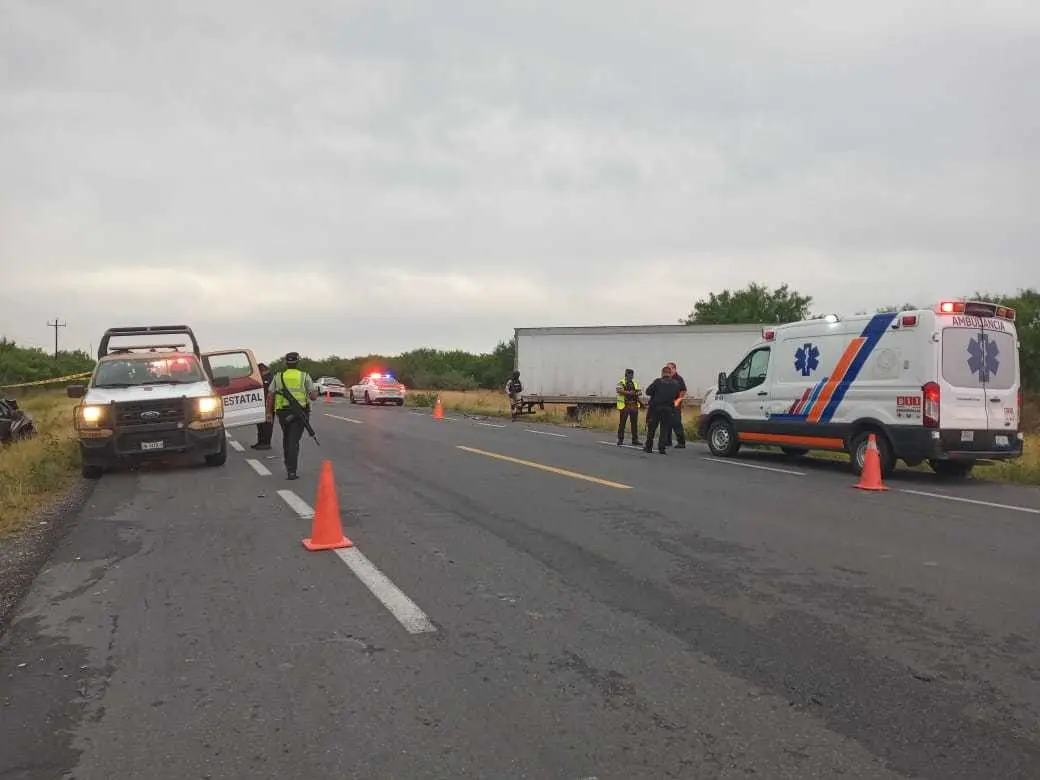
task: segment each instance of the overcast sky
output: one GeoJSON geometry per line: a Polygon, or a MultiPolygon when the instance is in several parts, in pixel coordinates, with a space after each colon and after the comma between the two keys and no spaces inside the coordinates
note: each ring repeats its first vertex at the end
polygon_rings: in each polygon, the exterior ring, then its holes
{"type": "Polygon", "coordinates": [[[559,0],[329,2],[78,0],[2,0],[0,15],[0,333],[28,344],[52,345],[48,320],[63,319],[62,343],[87,349],[109,325],[188,322],[209,347],[250,345],[263,360],[292,349],[314,356],[398,351],[423,346],[489,351],[516,326],[673,323],[711,290],[785,281],[815,298],[815,311],[845,311],[1040,284],[1040,100],[1040,3],[938,0],[778,2],[559,0]]]}

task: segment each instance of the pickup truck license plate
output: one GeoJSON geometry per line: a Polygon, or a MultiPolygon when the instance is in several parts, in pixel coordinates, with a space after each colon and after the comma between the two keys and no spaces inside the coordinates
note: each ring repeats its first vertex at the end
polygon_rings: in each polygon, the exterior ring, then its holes
{"type": "Polygon", "coordinates": [[[1007,447],[1009,443],[1009,438],[1005,435],[996,435],[995,437],[996,445],[1000,447],[1007,447]]]}
{"type": "Polygon", "coordinates": [[[164,443],[161,439],[160,441],[141,442],[140,446],[142,450],[162,450],[164,443]]]}

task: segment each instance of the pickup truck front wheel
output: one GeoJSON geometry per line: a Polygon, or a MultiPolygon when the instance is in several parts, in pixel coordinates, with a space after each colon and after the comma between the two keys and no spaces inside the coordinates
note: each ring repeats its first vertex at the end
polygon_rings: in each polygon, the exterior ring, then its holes
{"type": "Polygon", "coordinates": [[[101,479],[104,469],[102,466],[83,464],[81,468],[81,473],[83,478],[91,480],[101,479]]]}
{"type": "Polygon", "coordinates": [[[226,436],[221,435],[221,445],[220,450],[216,453],[205,456],[205,462],[207,466],[214,467],[223,466],[226,462],[228,454],[228,446],[226,436]]]}

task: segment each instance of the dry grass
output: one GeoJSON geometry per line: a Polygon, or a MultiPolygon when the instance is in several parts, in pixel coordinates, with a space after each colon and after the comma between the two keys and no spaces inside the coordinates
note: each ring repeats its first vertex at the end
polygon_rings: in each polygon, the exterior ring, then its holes
{"type": "MultiPolygon", "coordinates": [[[[976,467],[973,473],[978,478],[996,481],[1040,485],[1040,397],[1024,398],[1021,428],[1027,432],[1023,458],[1013,462],[1002,462],[976,467]]],[[[509,417],[509,401],[503,392],[485,390],[465,391],[436,391],[410,390],[406,402],[413,406],[432,406],[434,399],[439,396],[444,409],[472,415],[502,417],[509,417]]],[[[618,414],[613,410],[589,412],[576,421],[566,419],[565,406],[546,406],[546,410],[522,417],[527,421],[616,432],[618,414]]],[[[683,410],[684,425],[688,439],[695,440],[699,408],[687,406],[683,410]]],[[[848,457],[845,453],[814,452],[809,457],[822,459],[847,461],[848,457]]],[[[645,413],[641,413],[639,422],[640,436],[646,437],[645,413]]],[[[915,469],[931,472],[926,464],[915,469]]]]}
{"type": "Polygon", "coordinates": [[[19,398],[19,405],[33,416],[39,433],[36,438],[0,448],[0,538],[22,529],[34,514],[65,494],[78,477],[80,460],[71,414],[76,401],[66,398],[63,392],[49,391],[19,398]]]}

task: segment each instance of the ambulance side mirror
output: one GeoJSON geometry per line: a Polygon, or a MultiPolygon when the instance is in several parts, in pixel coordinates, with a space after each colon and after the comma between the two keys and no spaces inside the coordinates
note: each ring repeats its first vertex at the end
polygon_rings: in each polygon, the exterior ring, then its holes
{"type": "Polygon", "coordinates": [[[728,388],[727,385],[727,380],[728,378],[726,372],[720,372],[718,375],[717,385],[717,389],[719,393],[726,393],[728,388]]]}

